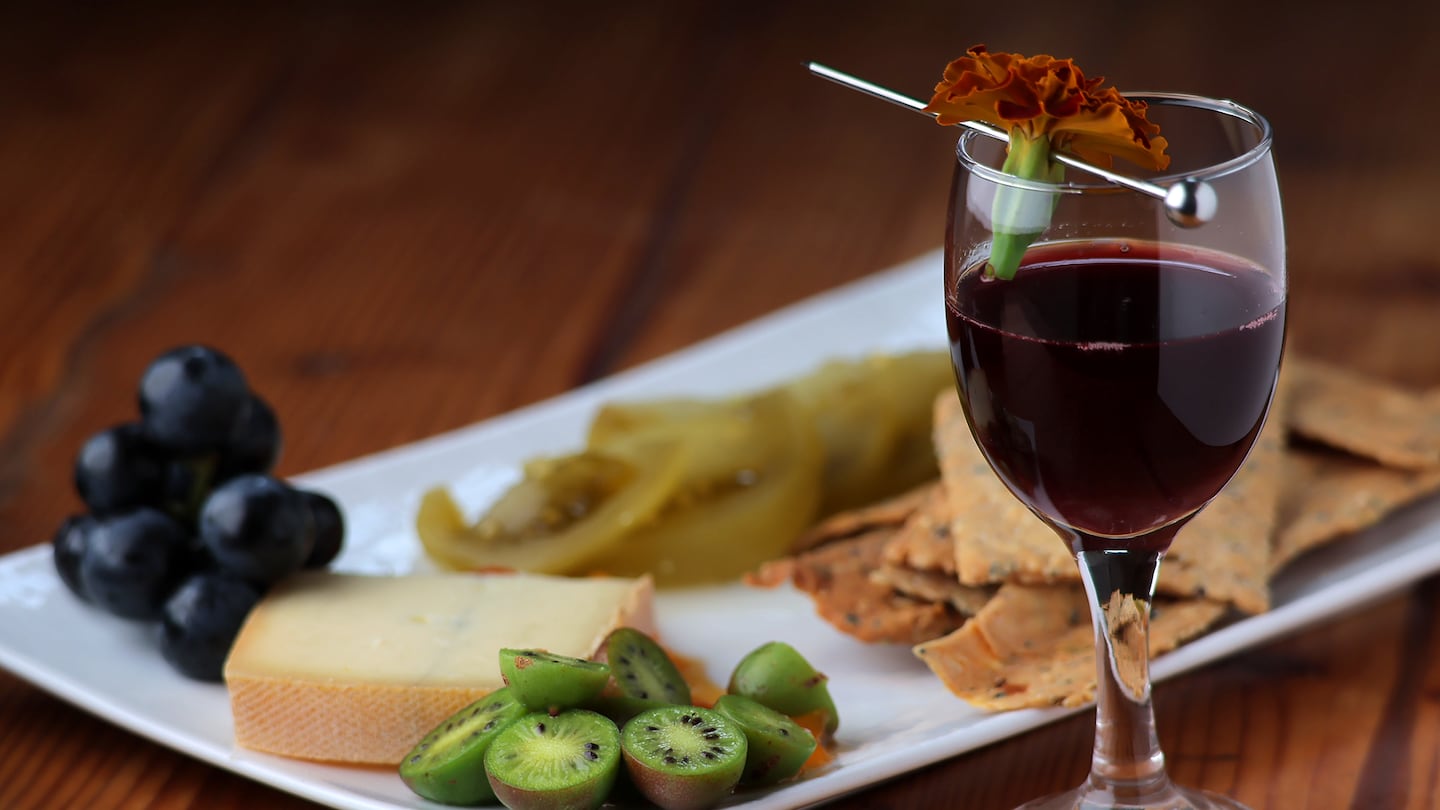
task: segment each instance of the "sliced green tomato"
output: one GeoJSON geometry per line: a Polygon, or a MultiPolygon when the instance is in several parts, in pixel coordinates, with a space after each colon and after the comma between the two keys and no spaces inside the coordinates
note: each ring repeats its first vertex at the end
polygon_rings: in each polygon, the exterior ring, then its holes
{"type": "Polygon", "coordinates": [[[792,383],[789,388],[815,425],[824,446],[822,513],[828,514],[875,501],[876,488],[885,486],[886,468],[896,441],[898,428],[890,414],[890,395],[870,377],[864,362],[834,361],[824,365],[817,371],[792,383]]]}
{"type": "Polygon", "coordinates": [[[955,396],[955,379],[948,352],[936,351],[873,357],[868,362],[879,385],[890,400],[890,414],[896,425],[895,443],[887,467],[885,485],[877,489],[875,497],[864,502],[868,503],[903,492],[935,478],[939,475],[933,440],[933,415],[937,395],[955,396]]]}
{"type": "Polygon", "coordinates": [[[666,399],[660,400],[610,403],[601,407],[592,421],[587,438],[587,446],[593,448],[613,445],[653,430],[665,430],[694,424],[698,421],[721,417],[726,411],[726,405],[722,402],[694,399],[666,399]]]}
{"type": "Polygon", "coordinates": [[[931,351],[832,362],[788,386],[817,427],[825,448],[825,488],[820,513],[827,514],[861,506],[904,491],[937,476],[931,433],[933,407],[936,395],[953,387],[953,376],[946,353],[931,351]]]}
{"type": "Polygon", "coordinates": [[[636,457],[636,448],[657,442],[672,442],[682,445],[685,457],[681,483],[676,499],[694,499],[718,488],[730,488],[736,480],[746,477],[761,464],[769,452],[765,436],[758,432],[754,411],[756,399],[748,398],[728,401],[666,400],[643,403],[611,404],[601,409],[592,423],[587,446],[592,451],[624,457],[636,457]]]}
{"type": "Polygon", "coordinates": [[[658,441],[634,444],[625,457],[588,452],[528,462],[523,479],[503,495],[477,523],[468,526],[449,492],[439,487],[424,494],[416,521],[417,532],[427,553],[444,567],[463,570],[506,568],[549,574],[583,574],[595,571],[595,561],[610,552],[634,527],[654,520],[679,485],[684,453],[675,442],[658,441]]]}
{"type": "MultiPolygon", "coordinates": [[[[705,430],[691,430],[682,444],[688,454],[686,472],[735,468],[721,462],[727,453],[730,459],[744,459],[739,474],[692,489],[681,488],[655,521],[634,530],[597,563],[607,573],[630,575],[651,572],[660,586],[682,585],[731,579],[768,560],[785,554],[794,538],[814,520],[820,496],[823,453],[817,433],[792,396],[780,390],[722,405],[746,426],[745,432],[718,440],[705,430]]],[[[712,424],[705,415],[676,420],[677,424],[712,424]]]]}

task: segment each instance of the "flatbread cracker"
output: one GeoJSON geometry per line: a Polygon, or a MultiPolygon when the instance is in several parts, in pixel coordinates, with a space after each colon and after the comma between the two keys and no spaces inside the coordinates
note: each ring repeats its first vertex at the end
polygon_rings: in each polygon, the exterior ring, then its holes
{"type": "Polygon", "coordinates": [[[947,604],[913,599],[870,579],[870,573],[881,566],[884,549],[894,530],[878,529],[855,537],[832,542],[794,558],[786,564],[796,588],[810,595],[820,616],[838,629],[862,641],[913,644],[943,636],[959,627],[964,619],[947,604]]]}
{"type": "Polygon", "coordinates": [[[793,579],[796,568],[796,557],[784,557],[763,562],[759,568],[754,571],[747,572],[741,576],[742,583],[752,587],[767,588],[775,588],[788,583],[793,579]]]}
{"type": "MultiPolygon", "coordinates": [[[[946,637],[914,646],[913,650],[953,693],[980,709],[995,711],[1055,706],[1079,706],[1094,698],[1096,679],[1092,631],[1085,594],[1078,587],[1005,585],[977,616],[946,637]]],[[[1150,654],[1159,655],[1206,630],[1226,612],[1225,605],[1208,599],[1156,602],[1150,626],[1150,654]]]]}
{"type": "Polygon", "coordinates": [[[1220,494],[1178,533],[1161,566],[1156,591],[1167,595],[1204,597],[1227,602],[1252,616],[1268,610],[1271,539],[1276,527],[1284,467],[1285,423],[1280,416],[1288,403],[1288,394],[1282,392],[1274,405],[1278,413],[1270,418],[1246,461],[1220,494]]]}
{"type": "Polygon", "coordinates": [[[820,522],[795,540],[791,546],[791,552],[796,553],[820,546],[832,541],[858,535],[878,528],[900,526],[929,496],[930,492],[938,488],[938,483],[932,482],[902,494],[864,507],[837,513],[820,522]]]}
{"type": "Polygon", "coordinates": [[[959,583],[952,574],[931,570],[918,570],[886,563],[871,573],[871,580],[907,596],[924,601],[948,604],[963,616],[974,616],[993,595],[995,588],[982,586],[966,586],[959,583]]]}
{"type": "Polygon", "coordinates": [[[919,508],[911,514],[886,546],[884,560],[889,565],[920,571],[944,573],[951,580],[955,579],[956,569],[955,548],[951,533],[951,514],[943,486],[936,485],[929,490],[919,508]]]}
{"type": "Polygon", "coordinates": [[[1301,554],[1329,541],[1373,525],[1395,509],[1440,489],[1440,470],[1418,471],[1397,470],[1339,452],[1319,447],[1292,447],[1286,454],[1277,530],[1272,542],[1270,569],[1272,574],[1301,554]]]}
{"type": "Polygon", "coordinates": [[[958,580],[964,585],[983,585],[1009,581],[1036,584],[1078,579],[1068,548],[1008,491],[986,462],[971,433],[957,398],[949,392],[936,399],[934,431],[942,481],[952,516],[950,530],[954,541],[958,580]]]}
{"type": "MultiPolygon", "coordinates": [[[[1078,582],[1079,576],[1068,548],[1006,489],[984,460],[954,397],[942,397],[936,405],[936,439],[945,490],[954,514],[950,527],[955,540],[959,582],[974,586],[999,582],[1042,584],[1078,582]]],[[[1204,596],[1229,603],[1250,614],[1268,610],[1268,557],[1279,497],[1280,460],[1284,437],[1283,419],[1271,418],[1241,470],[1215,500],[1178,534],[1161,569],[1157,592],[1175,596],[1204,596]]],[[[1275,406],[1277,414],[1285,413],[1287,394],[1283,389],[1275,406]]]]}
{"type": "Polygon", "coordinates": [[[1294,372],[1295,400],[1290,422],[1292,431],[1297,435],[1374,460],[1384,465],[1405,469],[1424,469],[1440,466],[1440,400],[1433,396],[1424,396],[1358,373],[1312,360],[1289,360],[1294,372]]]}

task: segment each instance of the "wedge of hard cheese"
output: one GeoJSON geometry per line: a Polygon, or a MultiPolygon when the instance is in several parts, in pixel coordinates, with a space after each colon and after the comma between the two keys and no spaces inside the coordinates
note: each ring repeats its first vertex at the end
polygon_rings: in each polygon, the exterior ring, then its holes
{"type": "Polygon", "coordinates": [[[650,579],[566,578],[521,574],[441,574],[394,577],[374,577],[317,573],[293,577],[270,593],[249,616],[224,666],[238,745],[261,751],[312,760],[394,765],[428,732],[460,708],[503,685],[498,666],[498,650],[504,647],[541,648],[578,658],[593,655],[611,630],[623,624],[654,633],[650,579]]]}

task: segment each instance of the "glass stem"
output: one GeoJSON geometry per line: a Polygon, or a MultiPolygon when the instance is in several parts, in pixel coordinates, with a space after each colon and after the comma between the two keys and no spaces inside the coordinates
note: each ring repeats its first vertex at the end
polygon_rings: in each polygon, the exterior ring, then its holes
{"type": "Polygon", "coordinates": [[[1155,730],[1148,665],[1150,608],[1163,551],[1155,550],[1168,546],[1167,538],[1150,536],[1131,549],[1100,549],[1097,542],[1075,542],[1077,564],[1089,598],[1095,634],[1097,674],[1095,741],[1089,788],[1138,807],[1173,790],[1166,774],[1163,754],[1155,730]]]}

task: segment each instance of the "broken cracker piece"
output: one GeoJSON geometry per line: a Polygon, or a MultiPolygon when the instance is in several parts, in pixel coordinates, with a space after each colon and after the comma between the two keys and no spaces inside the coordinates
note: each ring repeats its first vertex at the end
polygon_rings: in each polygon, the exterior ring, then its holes
{"type": "Polygon", "coordinates": [[[966,586],[959,583],[952,574],[930,570],[919,570],[887,563],[870,573],[871,580],[912,598],[928,602],[947,603],[963,616],[974,616],[992,596],[996,588],[985,586],[966,586]]]}
{"type": "Polygon", "coordinates": [[[791,552],[796,553],[820,546],[832,541],[855,536],[878,528],[900,526],[923,503],[931,491],[938,488],[938,482],[931,482],[902,494],[870,505],[837,513],[823,520],[796,539],[791,545],[791,552]]]}
{"type": "Polygon", "coordinates": [[[1064,543],[1008,490],[988,464],[973,437],[957,397],[947,392],[936,399],[934,425],[936,448],[942,474],[941,478],[952,518],[950,526],[959,582],[968,585],[983,585],[1009,581],[1035,584],[1078,579],[1074,563],[1064,543]]]}
{"type": "Polygon", "coordinates": [[[1422,469],[1440,466],[1440,401],[1359,373],[1317,361],[1296,359],[1289,361],[1293,368],[1295,399],[1290,421],[1291,430],[1297,435],[1374,460],[1387,466],[1405,469],[1422,469]]]}
{"type": "MultiPolygon", "coordinates": [[[[1094,697],[1096,682],[1093,634],[1084,592],[1076,586],[1032,586],[1005,584],[978,615],[949,636],[914,646],[914,651],[954,694],[980,709],[995,711],[1056,706],[1080,706],[1094,697]]],[[[1150,654],[1159,655],[1206,630],[1226,612],[1225,604],[1203,599],[1157,601],[1152,611],[1150,626],[1150,654]]]]}
{"type": "Polygon", "coordinates": [[[1420,471],[1398,470],[1334,450],[1320,447],[1292,447],[1284,456],[1285,472],[1280,503],[1277,531],[1274,536],[1270,564],[1272,574],[1303,553],[1327,542],[1374,525],[1397,508],[1440,490],[1440,470],[1420,471]]]}
{"type": "MultiPolygon", "coordinates": [[[[1283,419],[1271,416],[1245,462],[1224,489],[1178,533],[1160,568],[1157,592],[1175,596],[1201,596],[1231,604],[1252,616],[1268,610],[1271,538],[1275,530],[1284,471],[1283,457],[1286,429],[1283,419]]],[[[1288,386],[1277,393],[1274,408],[1277,414],[1285,413],[1292,399],[1288,386]]]]}
{"type": "MultiPolygon", "coordinates": [[[[960,583],[973,586],[1002,582],[1033,585],[1078,582],[1079,575],[1067,545],[1008,491],[986,462],[972,436],[956,398],[943,396],[936,404],[935,430],[943,483],[953,514],[951,526],[960,583]]],[[[1206,597],[1227,602],[1252,615],[1268,609],[1268,560],[1279,498],[1280,457],[1284,434],[1283,419],[1270,419],[1249,456],[1234,478],[1204,510],[1179,532],[1161,568],[1157,593],[1180,597],[1206,597]]],[[[1276,394],[1275,413],[1285,414],[1290,398],[1288,385],[1276,394]]]]}
{"type": "Polygon", "coordinates": [[[775,588],[787,583],[793,578],[796,565],[796,557],[786,557],[765,561],[757,570],[744,573],[741,578],[743,583],[749,586],[764,588],[775,588]]]}
{"type": "Polygon", "coordinates": [[[811,595],[820,616],[838,629],[862,641],[913,644],[942,636],[955,630],[965,620],[947,604],[918,600],[898,593],[890,587],[872,581],[869,574],[880,566],[885,545],[893,530],[878,529],[859,536],[832,542],[794,558],[792,580],[796,588],[811,595]]]}
{"type": "Polygon", "coordinates": [[[929,490],[921,504],[905,521],[885,549],[884,559],[887,564],[917,570],[943,573],[953,580],[956,572],[955,547],[951,534],[951,514],[943,486],[936,485],[929,490]]]}

